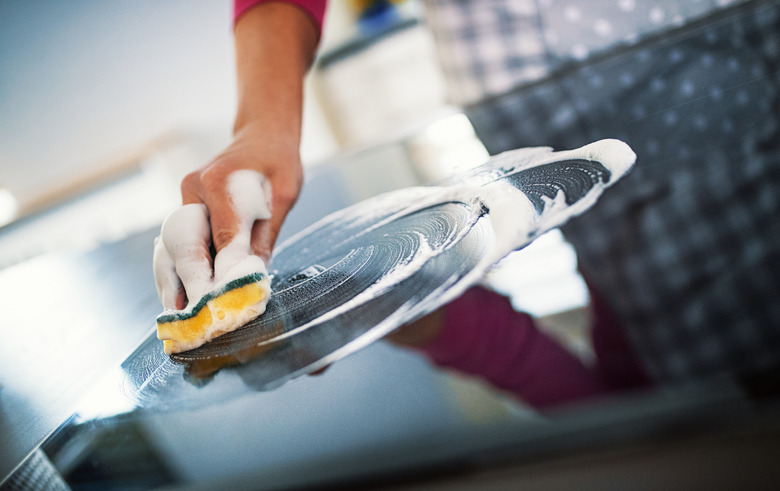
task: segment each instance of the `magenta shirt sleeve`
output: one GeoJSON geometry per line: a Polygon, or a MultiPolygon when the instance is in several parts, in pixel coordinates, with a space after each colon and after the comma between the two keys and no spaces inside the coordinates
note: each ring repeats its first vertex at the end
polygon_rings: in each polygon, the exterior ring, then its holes
{"type": "Polygon", "coordinates": [[[327,2],[327,0],[234,0],[234,25],[238,18],[252,7],[259,4],[274,1],[288,3],[296,6],[300,8],[310,16],[317,29],[318,33],[322,32],[323,23],[327,2]]]}
{"type": "Polygon", "coordinates": [[[597,371],[587,367],[576,357],[537,329],[529,315],[515,311],[507,298],[487,289],[477,287],[469,290],[462,296],[445,307],[445,319],[443,329],[433,341],[421,349],[435,364],[479,377],[498,387],[515,395],[534,407],[544,408],[604,395],[610,392],[609,386],[604,382],[597,371]]]}

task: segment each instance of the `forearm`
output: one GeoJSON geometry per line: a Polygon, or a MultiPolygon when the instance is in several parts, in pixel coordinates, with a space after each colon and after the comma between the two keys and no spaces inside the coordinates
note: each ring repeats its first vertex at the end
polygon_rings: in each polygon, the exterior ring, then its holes
{"type": "Polygon", "coordinates": [[[238,19],[235,26],[235,39],[238,92],[238,104],[234,130],[236,135],[249,128],[279,144],[297,151],[300,141],[304,79],[314,57],[319,35],[317,27],[306,13],[296,6],[280,2],[268,2],[253,7],[238,19]]]}
{"type": "MultiPolygon", "coordinates": [[[[441,309],[438,315],[439,328],[434,330],[424,324],[419,340],[408,337],[400,341],[419,349],[438,365],[482,378],[495,386],[510,392],[536,408],[545,408],[604,395],[611,391],[595,371],[588,368],[582,362],[537,329],[532,318],[526,314],[514,311],[508,299],[491,291],[477,287],[469,290],[461,297],[441,309]],[[435,333],[432,339],[430,333],[435,333]]],[[[437,319],[429,315],[426,324],[432,323],[437,319]]]]}

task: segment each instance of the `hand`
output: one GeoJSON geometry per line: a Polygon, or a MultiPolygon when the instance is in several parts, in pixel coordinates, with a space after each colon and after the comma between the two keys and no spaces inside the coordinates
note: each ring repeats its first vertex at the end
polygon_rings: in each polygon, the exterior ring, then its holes
{"type": "Polygon", "coordinates": [[[442,307],[431,313],[406,325],[402,326],[385,336],[384,339],[398,346],[409,348],[416,348],[424,346],[434,340],[439,334],[444,326],[445,318],[444,308],[442,307]]]}
{"type": "Polygon", "coordinates": [[[182,182],[181,188],[183,204],[203,203],[209,212],[213,245],[218,253],[240,234],[249,236],[251,251],[267,263],[270,258],[275,242],[285,218],[297,199],[302,186],[303,174],[298,148],[274,140],[252,125],[247,125],[237,132],[233,143],[211,162],[200,169],[187,175],[182,182]],[[237,171],[246,169],[259,172],[268,182],[270,189],[265,190],[265,196],[271,215],[269,219],[255,221],[251,223],[241,223],[242,214],[246,210],[240,210],[229,194],[228,185],[229,177],[237,171]],[[242,226],[250,229],[241,230],[242,226]]]}
{"type": "Polygon", "coordinates": [[[158,293],[165,308],[180,310],[188,303],[195,302],[212,289],[215,282],[227,279],[233,267],[238,267],[243,275],[248,264],[262,271],[270,256],[281,225],[300,192],[302,177],[302,170],[297,148],[285,148],[276,141],[267,139],[264,134],[247,127],[236,134],[234,142],[214,160],[199,170],[187,175],[182,182],[183,206],[172,213],[163,224],[160,237],[155,245],[154,270],[158,293]],[[217,253],[213,260],[210,248],[212,244],[217,253]]]}

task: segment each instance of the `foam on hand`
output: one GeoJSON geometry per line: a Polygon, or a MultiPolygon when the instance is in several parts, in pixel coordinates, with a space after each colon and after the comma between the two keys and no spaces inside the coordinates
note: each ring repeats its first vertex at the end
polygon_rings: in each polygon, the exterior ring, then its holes
{"type": "Polygon", "coordinates": [[[268,202],[270,194],[266,180],[260,173],[249,170],[239,170],[228,177],[228,193],[238,220],[238,232],[231,242],[222,248],[212,262],[210,250],[211,232],[207,207],[202,204],[191,204],[182,206],[167,217],[155,242],[153,265],[157,292],[165,310],[157,318],[158,338],[162,340],[166,354],[176,353],[196,348],[221,335],[239,328],[263,313],[270,296],[270,281],[264,260],[252,253],[250,242],[252,226],[255,220],[271,218],[268,202]],[[184,309],[177,310],[177,299],[186,294],[188,302],[184,309]]]}

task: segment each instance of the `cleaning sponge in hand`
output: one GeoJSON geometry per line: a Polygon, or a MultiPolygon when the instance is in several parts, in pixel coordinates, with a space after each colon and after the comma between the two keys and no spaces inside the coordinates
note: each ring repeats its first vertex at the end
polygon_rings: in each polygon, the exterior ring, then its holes
{"type": "Polygon", "coordinates": [[[223,334],[233,331],[262,314],[270,297],[270,280],[264,260],[252,254],[249,239],[252,224],[255,220],[270,218],[270,213],[264,195],[264,177],[253,171],[237,171],[231,177],[231,197],[238,216],[238,233],[213,259],[210,251],[211,233],[207,208],[202,204],[187,204],[174,211],[163,223],[160,236],[155,239],[154,260],[154,273],[158,294],[165,309],[157,318],[158,338],[164,341],[164,351],[169,354],[193,349],[223,334]],[[186,308],[176,310],[186,300],[186,308]]]}

